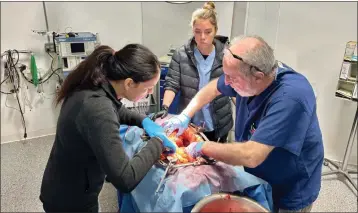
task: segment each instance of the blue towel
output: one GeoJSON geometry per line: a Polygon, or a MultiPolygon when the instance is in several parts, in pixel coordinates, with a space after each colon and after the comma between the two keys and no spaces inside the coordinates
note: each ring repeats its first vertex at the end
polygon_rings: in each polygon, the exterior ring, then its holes
{"type": "MultiPolygon", "coordinates": [[[[180,168],[172,174],[168,175],[158,194],[154,194],[156,189],[164,172],[162,167],[154,165],[137,187],[129,194],[123,194],[118,191],[118,199],[121,212],[189,212],[198,201],[209,195],[220,192],[226,192],[246,196],[256,201],[268,210],[272,211],[273,207],[271,186],[267,182],[248,173],[241,167],[236,167],[219,162],[214,165],[204,165],[197,167],[189,166],[191,167],[180,168]]],[[[123,145],[126,152],[130,158],[142,148],[146,143],[139,137],[144,132],[140,128],[132,126],[130,127],[122,125],[120,128],[120,136],[124,142],[123,145]]]]}

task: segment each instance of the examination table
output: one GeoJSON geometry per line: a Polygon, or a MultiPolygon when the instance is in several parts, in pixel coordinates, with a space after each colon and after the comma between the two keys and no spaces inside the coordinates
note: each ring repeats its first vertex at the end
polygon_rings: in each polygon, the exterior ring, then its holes
{"type": "MultiPolygon", "coordinates": [[[[225,164],[221,162],[217,162],[216,164],[212,165],[191,166],[180,168],[174,173],[167,176],[158,193],[155,192],[164,173],[164,168],[159,165],[154,165],[136,188],[130,193],[126,194],[118,191],[118,204],[120,212],[190,212],[194,205],[206,196],[220,192],[225,192],[248,197],[252,199],[270,211],[273,209],[272,194],[271,186],[267,182],[248,173],[241,167],[237,167],[225,164]]],[[[143,129],[133,126],[120,125],[120,136],[123,141],[123,146],[127,154],[130,158],[142,148],[147,143],[140,138],[143,133],[143,129]]]]}

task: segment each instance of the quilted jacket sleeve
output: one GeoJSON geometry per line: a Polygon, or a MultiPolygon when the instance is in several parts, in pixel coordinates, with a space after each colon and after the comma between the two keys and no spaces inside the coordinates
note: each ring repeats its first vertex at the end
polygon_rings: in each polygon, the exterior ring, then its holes
{"type": "Polygon", "coordinates": [[[165,90],[171,90],[175,93],[177,93],[180,89],[180,76],[181,72],[180,67],[180,54],[178,50],[176,50],[173,55],[172,58],[171,63],[170,63],[168,72],[165,79],[166,80],[165,85],[165,90]]]}

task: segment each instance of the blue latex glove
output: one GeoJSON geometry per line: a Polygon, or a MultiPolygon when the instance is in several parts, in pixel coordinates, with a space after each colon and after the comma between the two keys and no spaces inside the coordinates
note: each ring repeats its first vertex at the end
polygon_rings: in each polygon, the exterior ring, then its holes
{"type": "Polygon", "coordinates": [[[169,135],[178,128],[178,132],[176,136],[180,136],[188,127],[190,121],[190,117],[183,113],[182,113],[177,116],[175,116],[166,121],[162,124],[163,128],[165,129],[167,134],[169,135]]]}
{"type": "Polygon", "coordinates": [[[185,148],[185,150],[191,157],[195,158],[203,155],[202,152],[202,147],[204,143],[205,142],[191,142],[193,143],[189,143],[191,144],[185,148]]]}
{"type": "Polygon", "coordinates": [[[168,138],[165,133],[163,128],[159,125],[154,122],[149,118],[147,117],[142,121],[142,125],[146,133],[151,137],[158,137],[163,141],[163,145],[165,148],[169,148],[171,151],[172,152],[176,152],[177,145],[168,138]]]}

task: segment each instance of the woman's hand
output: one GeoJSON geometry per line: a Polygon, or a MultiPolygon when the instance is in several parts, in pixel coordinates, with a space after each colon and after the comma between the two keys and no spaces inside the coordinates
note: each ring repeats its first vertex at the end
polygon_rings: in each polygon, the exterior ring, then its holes
{"type": "Polygon", "coordinates": [[[166,135],[163,128],[159,125],[152,121],[150,118],[146,117],[142,122],[142,125],[146,133],[151,137],[156,137],[160,138],[163,142],[163,146],[171,150],[171,152],[176,152],[177,146],[175,143],[176,142],[171,141],[166,135]]]}

